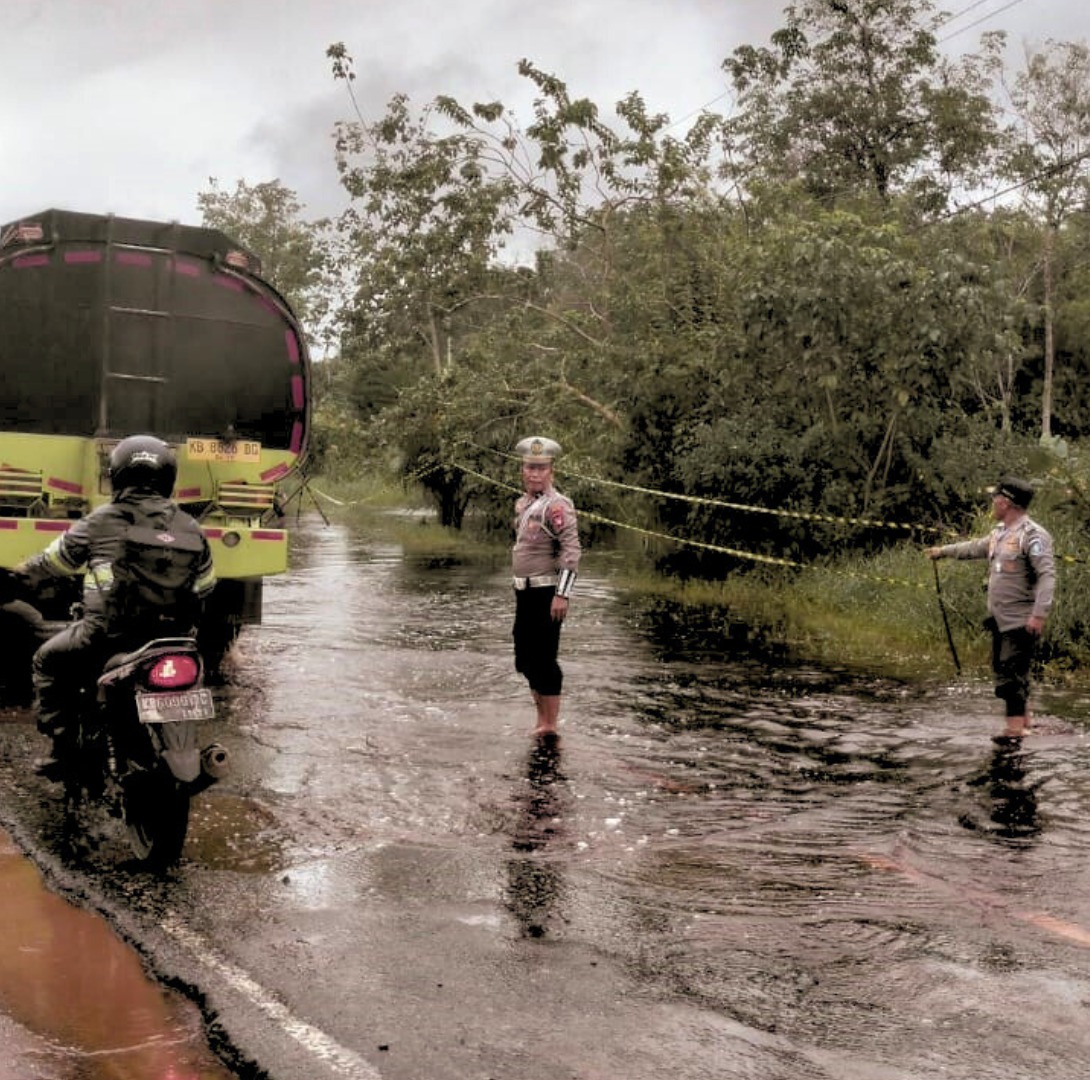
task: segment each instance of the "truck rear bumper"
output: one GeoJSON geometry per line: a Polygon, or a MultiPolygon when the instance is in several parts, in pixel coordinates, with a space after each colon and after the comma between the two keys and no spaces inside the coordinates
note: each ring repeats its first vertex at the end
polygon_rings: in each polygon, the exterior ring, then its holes
{"type": "MultiPolygon", "coordinates": [[[[288,530],[229,525],[203,528],[212,552],[217,576],[221,578],[256,578],[285,572],[288,565],[288,530]]],[[[57,536],[70,528],[72,522],[65,520],[0,517],[0,566],[10,568],[42,550],[57,536]]]]}
{"type": "Polygon", "coordinates": [[[230,525],[226,526],[205,526],[203,530],[212,550],[217,576],[223,578],[246,578],[261,577],[285,572],[288,566],[288,531],[280,529],[258,528],[230,525]]]}

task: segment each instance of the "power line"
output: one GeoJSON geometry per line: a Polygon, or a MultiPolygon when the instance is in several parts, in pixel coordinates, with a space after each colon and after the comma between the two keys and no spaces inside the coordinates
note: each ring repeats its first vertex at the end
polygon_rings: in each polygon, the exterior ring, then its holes
{"type": "Polygon", "coordinates": [[[727,90],[720,94],[688,113],[667,125],[663,130],[667,131],[702,113],[711,106],[731,95],[731,91],[727,90]]]}
{"type": "MultiPolygon", "coordinates": [[[[1010,0],[1005,5],[985,14],[967,25],[936,41],[940,44],[985,22],[1023,2],[1023,0],[1010,0]]],[[[702,113],[710,107],[732,94],[730,90],[723,92],[670,123],[663,129],[667,131],[702,113]]],[[[947,25],[987,3],[992,0],[976,0],[968,6],[938,22],[936,28],[947,25]]]]}
{"type": "MultiPolygon", "coordinates": [[[[1011,0],[1007,4],[984,15],[965,26],[938,40],[937,44],[941,44],[989,20],[1023,2],[1023,0],[1011,0]]],[[[965,11],[972,9],[968,8],[965,11]]]]}
{"type": "Polygon", "coordinates": [[[1090,158],[1090,148],[1070,158],[1059,161],[1043,169],[1034,175],[966,205],[954,209],[934,219],[927,224],[932,224],[952,218],[995,201],[1007,195],[1028,187],[1034,183],[1067,170],[1090,158]]]}
{"type": "Polygon", "coordinates": [[[974,0],[974,2],[957,12],[948,15],[944,18],[939,20],[936,25],[938,27],[944,26],[958,19],[986,3],[990,2],[990,0],[974,0]]]}

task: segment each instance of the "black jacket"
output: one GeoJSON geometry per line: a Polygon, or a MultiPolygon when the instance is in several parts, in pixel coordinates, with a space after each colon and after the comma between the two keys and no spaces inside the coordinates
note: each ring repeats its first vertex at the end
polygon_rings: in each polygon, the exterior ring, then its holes
{"type": "Polygon", "coordinates": [[[213,589],[216,580],[209,546],[197,522],[169,499],[140,489],[128,489],[114,496],[113,500],[75,523],[40,553],[27,560],[19,569],[34,585],[48,578],[84,574],[83,595],[84,619],[111,632],[123,629],[116,622],[132,617],[131,605],[125,605],[124,615],[118,608],[122,589],[118,586],[134,536],[150,536],[166,547],[183,549],[189,553],[184,589],[198,602],[213,589]]]}

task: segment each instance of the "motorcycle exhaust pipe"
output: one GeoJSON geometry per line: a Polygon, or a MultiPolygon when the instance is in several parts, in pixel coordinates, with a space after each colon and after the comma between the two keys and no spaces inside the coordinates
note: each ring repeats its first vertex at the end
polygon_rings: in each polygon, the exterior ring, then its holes
{"type": "Polygon", "coordinates": [[[200,753],[200,773],[191,785],[191,794],[198,794],[227,775],[230,771],[228,751],[220,745],[213,743],[204,748],[200,753]]]}
{"type": "Polygon", "coordinates": [[[214,743],[205,747],[201,752],[201,767],[202,773],[208,776],[213,782],[225,777],[230,771],[228,751],[219,744],[214,743]]]}

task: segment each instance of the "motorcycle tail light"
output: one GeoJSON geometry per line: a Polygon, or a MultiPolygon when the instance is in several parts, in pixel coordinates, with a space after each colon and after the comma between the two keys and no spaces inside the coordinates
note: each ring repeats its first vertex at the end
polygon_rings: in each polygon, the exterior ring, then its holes
{"type": "Polygon", "coordinates": [[[174,689],[188,687],[197,681],[200,673],[198,661],[193,656],[182,654],[169,654],[159,658],[148,672],[147,681],[150,686],[165,689],[174,689]]]}

